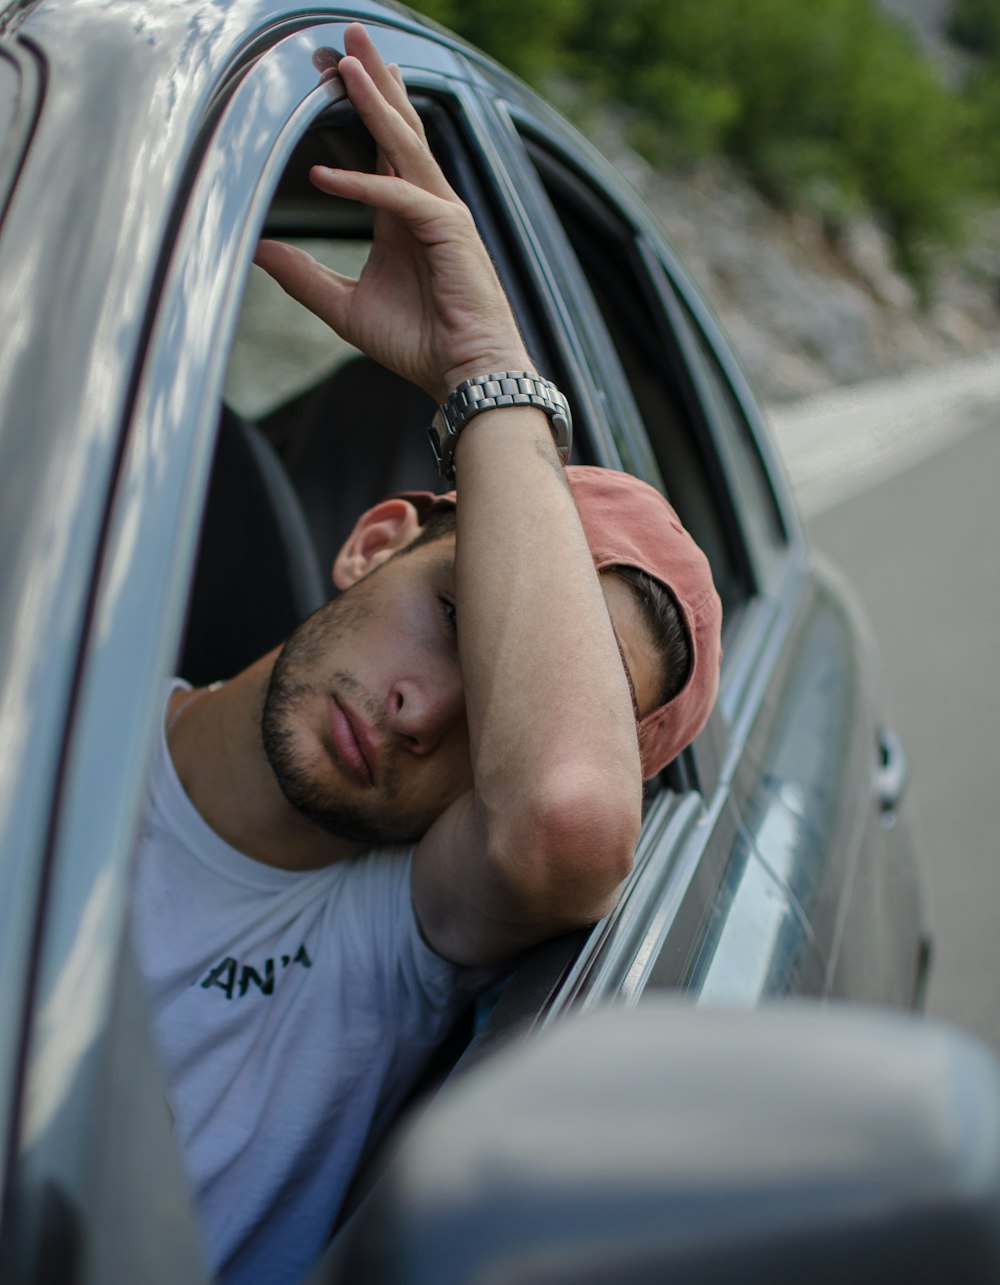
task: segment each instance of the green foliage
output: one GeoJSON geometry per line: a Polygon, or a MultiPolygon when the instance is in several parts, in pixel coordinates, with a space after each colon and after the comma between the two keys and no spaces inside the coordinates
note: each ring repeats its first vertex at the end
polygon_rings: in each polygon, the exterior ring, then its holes
{"type": "Polygon", "coordinates": [[[994,195],[1000,188],[1000,0],[955,0],[948,31],[956,42],[977,57],[968,78],[966,89],[967,111],[965,149],[980,189],[994,195]]]}
{"type": "MultiPolygon", "coordinates": [[[[989,185],[991,165],[1000,159],[1000,63],[965,96],[947,88],[904,30],[871,0],[576,0],[453,0],[424,0],[423,8],[538,85],[552,72],[568,73],[598,99],[623,105],[633,125],[630,141],[655,163],[723,154],[746,168],[771,198],[835,218],[868,208],[890,227],[903,265],[919,278],[927,242],[954,236],[962,197],[976,185],[989,185]]],[[[1000,48],[1000,0],[956,0],[955,21],[981,49],[1000,48]]]]}
{"type": "Polygon", "coordinates": [[[867,0],[757,0],[752,5],[740,0],[585,0],[588,21],[576,34],[577,74],[600,56],[602,89],[633,107],[667,139],[694,155],[720,150],[748,168],[772,196],[793,205],[810,205],[833,217],[868,205],[890,225],[905,265],[919,273],[923,242],[953,233],[955,195],[964,182],[955,136],[959,126],[959,108],[905,34],[867,0]],[[692,116],[707,103],[712,106],[692,129],[692,116]]]}
{"type": "Polygon", "coordinates": [[[449,27],[521,77],[538,84],[561,63],[560,51],[567,34],[579,20],[580,0],[417,0],[413,7],[449,27]]]}
{"type": "Polygon", "coordinates": [[[991,58],[1000,57],[1000,0],[955,0],[948,24],[948,33],[954,42],[972,53],[991,58]]]}

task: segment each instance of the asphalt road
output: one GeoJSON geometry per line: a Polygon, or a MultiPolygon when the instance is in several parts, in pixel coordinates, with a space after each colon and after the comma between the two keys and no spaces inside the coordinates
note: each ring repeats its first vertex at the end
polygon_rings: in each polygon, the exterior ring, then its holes
{"type": "MultiPolygon", "coordinates": [[[[856,494],[813,505],[806,522],[813,544],[846,572],[856,589],[880,643],[891,717],[912,761],[911,814],[927,876],[935,955],[927,1011],[982,1035],[1000,1050],[1000,595],[1000,401],[978,402],[972,418],[954,419],[955,434],[937,442],[934,453],[915,463],[901,456],[898,471],[856,494]]],[[[784,415],[778,442],[796,417],[784,415]]],[[[790,460],[791,473],[802,472],[802,462],[790,460]]]]}

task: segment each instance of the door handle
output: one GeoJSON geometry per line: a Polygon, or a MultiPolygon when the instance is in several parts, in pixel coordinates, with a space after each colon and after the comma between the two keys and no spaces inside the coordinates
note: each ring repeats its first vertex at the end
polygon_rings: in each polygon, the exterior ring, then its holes
{"type": "Polygon", "coordinates": [[[897,735],[890,728],[880,728],[878,733],[877,760],[875,779],[875,792],[883,822],[888,828],[895,824],[896,814],[909,782],[909,762],[902,744],[897,735]]]}

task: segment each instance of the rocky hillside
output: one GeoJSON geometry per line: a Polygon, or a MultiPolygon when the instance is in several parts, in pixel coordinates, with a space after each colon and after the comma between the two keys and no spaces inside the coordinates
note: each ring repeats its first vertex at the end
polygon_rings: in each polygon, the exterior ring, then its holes
{"type": "MultiPolygon", "coordinates": [[[[623,147],[617,121],[589,116],[584,128],[645,198],[730,334],[757,389],[767,402],[787,401],[830,388],[996,350],[1000,353],[1000,209],[970,212],[964,249],[938,253],[924,300],[894,265],[891,243],[882,228],[869,218],[829,223],[818,217],[776,210],[728,164],[716,161],[686,173],[661,174],[623,147]]],[[[952,0],[879,0],[886,12],[909,25],[915,38],[946,79],[962,75],[962,56],[944,37],[952,0]]],[[[563,104],[578,119],[585,115],[570,96],[563,104]]]]}
{"type": "Polygon", "coordinates": [[[621,158],[692,274],[720,316],[761,396],[768,401],[789,400],[831,387],[976,354],[1000,346],[1000,211],[980,211],[972,222],[965,250],[939,255],[926,303],[894,266],[891,245],[882,228],[867,218],[830,227],[816,218],[776,210],[730,169],[716,164],[682,176],[653,173],[634,158],[621,158]]]}

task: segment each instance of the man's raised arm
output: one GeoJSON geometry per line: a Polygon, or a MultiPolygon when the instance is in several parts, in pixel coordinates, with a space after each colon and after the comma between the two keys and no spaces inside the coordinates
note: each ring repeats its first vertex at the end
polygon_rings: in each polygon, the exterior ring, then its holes
{"type": "MultiPolygon", "coordinates": [[[[546,935],[593,920],[607,910],[630,867],[641,819],[641,770],[632,700],[606,601],[544,411],[528,406],[483,411],[460,433],[455,454],[457,505],[456,597],[459,654],[467,707],[473,788],[445,811],[421,839],[414,862],[413,897],[423,931],[436,950],[462,964],[494,961],[546,935]]],[[[314,169],[313,182],[325,192],[367,203],[377,210],[370,261],[356,282],[329,271],[290,247],[263,242],[257,260],[290,292],[353,344],[443,402],[459,381],[496,372],[535,369],[470,213],[444,179],[395,69],[386,68],[364,29],[352,24],[344,35],[347,54],[338,67],[352,102],[381,149],[377,174],[314,169]]]]}

